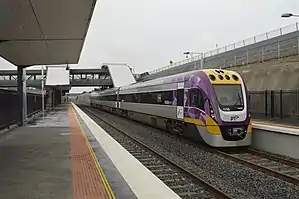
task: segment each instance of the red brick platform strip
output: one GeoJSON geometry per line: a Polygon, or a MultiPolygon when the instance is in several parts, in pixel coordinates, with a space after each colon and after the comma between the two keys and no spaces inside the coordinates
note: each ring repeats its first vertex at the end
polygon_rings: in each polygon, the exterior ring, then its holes
{"type": "Polygon", "coordinates": [[[78,120],[72,107],[73,106],[69,106],[68,112],[70,125],[70,144],[72,173],[73,185],[73,191],[74,199],[114,199],[115,197],[102,171],[93,151],[92,150],[84,132],[82,130],[78,120]]]}

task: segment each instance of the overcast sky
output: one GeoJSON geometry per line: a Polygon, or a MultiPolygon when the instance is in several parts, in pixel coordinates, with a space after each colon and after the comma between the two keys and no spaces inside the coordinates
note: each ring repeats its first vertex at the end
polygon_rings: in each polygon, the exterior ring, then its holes
{"type": "MultiPolygon", "coordinates": [[[[184,59],[182,52],[186,51],[205,52],[214,49],[217,43],[220,47],[293,23],[299,22],[299,18],[280,18],[281,13],[286,12],[290,12],[299,13],[299,0],[293,0],[185,0],[98,0],[83,50],[79,64],[75,66],[80,68],[89,67],[100,67],[102,63],[113,62],[118,62],[127,63],[135,68],[135,71],[139,73],[152,70],[167,65],[170,59],[177,61],[184,59]]],[[[0,60],[1,68],[11,69],[15,67],[5,61],[0,60]]]]}

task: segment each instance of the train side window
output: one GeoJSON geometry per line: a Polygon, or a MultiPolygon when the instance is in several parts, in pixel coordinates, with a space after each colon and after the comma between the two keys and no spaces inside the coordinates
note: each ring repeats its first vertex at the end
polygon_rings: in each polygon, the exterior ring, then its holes
{"type": "Polygon", "coordinates": [[[161,93],[157,93],[157,103],[160,104],[162,103],[162,97],[161,93]]]}
{"type": "Polygon", "coordinates": [[[199,100],[198,108],[202,110],[204,110],[204,101],[203,96],[201,92],[202,91],[198,91],[199,95],[198,96],[198,102],[199,100]]]}
{"type": "Polygon", "coordinates": [[[131,94],[126,94],[125,97],[124,101],[127,102],[132,102],[133,98],[133,95],[131,94]]]}
{"type": "Polygon", "coordinates": [[[198,103],[197,99],[198,101],[198,94],[196,89],[191,89],[189,92],[189,98],[190,102],[189,100],[190,106],[195,107],[196,107],[198,103]]]}
{"type": "Polygon", "coordinates": [[[183,106],[184,104],[184,89],[178,89],[177,92],[177,106],[183,106]]]}
{"type": "Polygon", "coordinates": [[[151,92],[153,93],[149,93],[150,97],[150,102],[148,103],[153,104],[164,104],[164,102],[162,98],[162,92],[151,92]]]}
{"type": "Polygon", "coordinates": [[[173,100],[173,91],[165,91],[163,92],[162,93],[162,104],[167,105],[171,105],[173,100]]]}
{"type": "Polygon", "coordinates": [[[139,100],[137,94],[134,93],[133,96],[133,101],[131,102],[138,103],[139,103],[139,100]]]}
{"type": "Polygon", "coordinates": [[[149,93],[150,99],[149,103],[152,104],[158,104],[158,93],[152,92],[154,93],[149,93]]]}
{"type": "Polygon", "coordinates": [[[189,91],[190,95],[189,93],[190,101],[190,106],[195,107],[196,107],[203,110],[204,108],[204,102],[202,94],[198,89],[192,89],[189,91]]]}
{"type": "Polygon", "coordinates": [[[149,103],[149,93],[141,93],[141,103],[149,103]]]}
{"type": "Polygon", "coordinates": [[[136,95],[136,103],[142,103],[142,99],[141,101],[142,97],[140,96],[143,96],[139,93],[134,95],[136,95]]]}

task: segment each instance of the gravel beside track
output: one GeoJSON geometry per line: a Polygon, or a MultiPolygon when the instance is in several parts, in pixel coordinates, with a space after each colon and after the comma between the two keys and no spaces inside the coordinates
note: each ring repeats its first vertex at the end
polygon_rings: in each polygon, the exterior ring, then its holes
{"type": "Polygon", "coordinates": [[[156,150],[160,151],[165,156],[180,164],[183,167],[198,174],[203,179],[234,198],[244,198],[248,199],[259,198],[299,198],[299,186],[294,185],[263,173],[247,167],[230,160],[204,150],[200,150],[200,146],[195,146],[186,142],[182,139],[178,139],[178,137],[157,129],[117,116],[101,111],[97,109],[93,109],[103,120],[107,120],[118,128],[122,130],[156,150]]]}
{"type": "Polygon", "coordinates": [[[294,184],[298,186],[299,184],[299,164],[296,162],[274,156],[255,150],[251,149],[247,149],[243,151],[238,151],[234,150],[217,150],[218,153],[226,158],[229,158],[239,163],[243,164],[256,170],[259,170],[265,173],[281,179],[294,184]]]}

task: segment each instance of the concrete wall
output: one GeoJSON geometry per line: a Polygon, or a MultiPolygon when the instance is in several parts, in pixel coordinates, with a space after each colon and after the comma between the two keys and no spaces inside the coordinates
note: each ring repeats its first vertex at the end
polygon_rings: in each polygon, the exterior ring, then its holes
{"type": "Polygon", "coordinates": [[[252,147],[260,150],[270,152],[276,154],[287,156],[294,158],[299,159],[299,154],[298,150],[299,142],[299,130],[297,129],[291,129],[279,127],[272,127],[260,125],[256,125],[254,124],[252,143],[252,147]],[[276,128],[278,129],[273,129],[276,128]]]}
{"type": "MultiPolygon", "coordinates": [[[[267,89],[270,90],[295,90],[299,88],[299,56],[289,56],[291,57],[286,57],[279,59],[274,59],[261,63],[248,64],[248,65],[232,67],[227,68],[228,70],[232,70],[236,71],[241,74],[244,78],[247,85],[249,91],[262,91],[267,89]]],[[[182,68],[176,71],[181,71],[184,69],[182,68]]]]}
{"type": "Polygon", "coordinates": [[[233,70],[239,72],[243,76],[248,87],[249,91],[270,90],[294,90],[299,89],[299,56],[292,56],[276,60],[272,60],[267,62],[251,64],[244,66],[228,68],[229,70],[233,70]]]}
{"type": "Polygon", "coordinates": [[[236,66],[238,66],[255,63],[262,62],[269,60],[296,55],[298,55],[298,42],[299,32],[297,31],[277,37],[276,37],[263,41],[233,50],[215,55],[204,59],[204,68],[218,68],[222,65],[222,68],[236,66]]]}

